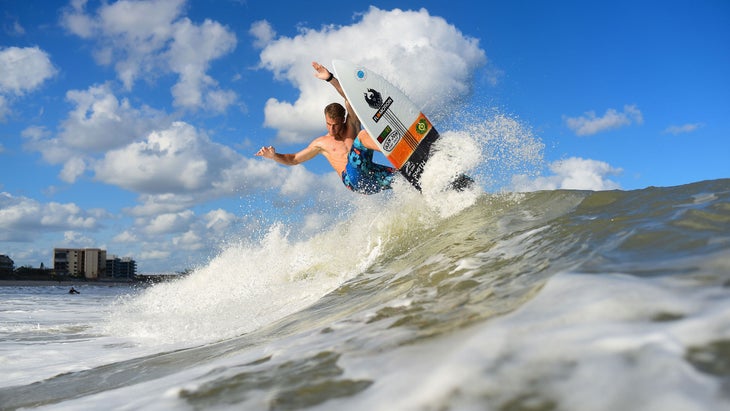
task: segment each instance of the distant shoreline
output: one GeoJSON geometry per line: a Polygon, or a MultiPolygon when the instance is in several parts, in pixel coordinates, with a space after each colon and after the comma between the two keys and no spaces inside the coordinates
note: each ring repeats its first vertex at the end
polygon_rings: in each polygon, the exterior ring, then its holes
{"type": "Polygon", "coordinates": [[[41,286],[59,286],[68,287],[95,286],[106,286],[110,287],[115,286],[125,286],[146,285],[142,282],[132,281],[75,281],[65,280],[61,281],[43,280],[0,280],[0,287],[18,287],[41,286]]]}

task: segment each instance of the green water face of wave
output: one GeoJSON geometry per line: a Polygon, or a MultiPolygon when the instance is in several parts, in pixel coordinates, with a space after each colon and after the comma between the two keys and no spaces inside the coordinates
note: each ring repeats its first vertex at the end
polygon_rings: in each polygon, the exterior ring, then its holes
{"type": "Polygon", "coordinates": [[[644,190],[595,192],[562,190],[510,195],[484,195],[471,207],[457,215],[431,224],[401,223],[409,226],[388,238],[379,259],[369,270],[370,274],[353,279],[334,293],[357,298],[359,289],[371,305],[383,304],[397,298],[407,302],[397,308],[390,305],[378,310],[373,320],[393,319],[395,326],[406,326],[420,331],[414,338],[441,333],[511,311],[535,294],[550,276],[566,271],[590,273],[620,273],[641,276],[696,275],[718,283],[730,282],[730,275],[722,265],[730,244],[730,179],[668,188],[649,188],[644,190]]]}

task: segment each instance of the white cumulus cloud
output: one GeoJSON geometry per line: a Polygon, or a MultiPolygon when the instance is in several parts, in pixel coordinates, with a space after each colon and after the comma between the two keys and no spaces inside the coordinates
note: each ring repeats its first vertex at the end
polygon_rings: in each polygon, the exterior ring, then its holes
{"type": "Polygon", "coordinates": [[[30,126],[21,134],[25,139],[25,147],[30,150],[38,151],[49,164],[63,164],[59,177],[64,181],[72,183],[85,172],[98,156],[104,154],[108,150],[126,146],[132,142],[140,139],[151,130],[168,123],[167,116],[146,106],[134,108],[127,99],[118,99],[111,90],[108,84],[90,86],[87,90],[71,90],[66,93],[66,99],[74,105],[67,118],[62,121],[58,135],[54,136],[42,127],[30,126]]]}
{"type": "Polygon", "coordinates": [[[677,125],[672,125],[666,128],[664,131],[665,134],[670,134],[675,135],[689,133],[693,132],[702,127],[704,125],[701,123],[687,123],[689,124],[677,125]]]}
{"type": "Polygon", "coordinates": [[[125,211],[135,216],[148,216],[163,213],[175,213],[187,207],[234,194],[274,186],[294,170],[285,168],[273,162],[243,156],[226,146],[212,141],[204,132],[185,122],[174,122],[168,127],[153,131],[141,139],[120,148],[109,151],[91,166],[95,173],[95,179],[139,194],[138,200],[141,204],[125,211]]]}
{"type": "Polygon", "coordinates": [[[30,241],[37,236],[39,232],[74,230],[93,230],[99,227],[99,218],[105,214],[99,210],[84,210],[74,203],[62,203],[52,202],[44,204],[30,198],[14,196],[3,191],[0,195],[0,241],[30,241]]]}
{"type": "Polygon", "coordinates": [[[547,176],[541,176],[533,179],[525,175],[517,175],[512,178],[512,186],[514,191],[523,192],[546,190],[567,189],[600,191],[605,190],[620,189],[619,184],[607,178],[608,176],[621,174],[622,170],[611,166],[606,162],[576,157],[572,157],[567,159],[556,161],[550,164],[549,168],[553,175],[547,176]]]}
{"type": "Polygon", "coordinates": [[[4,121],[11,111],[11,97],[18,97],[37,89],[47,80],[55,76],[57,71],[53,65],[49,56],[46,52],[37,47],[8,47],[0,49],[0,121],[4,121]]]}
{"type": "Polygon", "coordinates": [[[253,23],[250,28],[249,34],[254,37],[254,46],[258,48],[262,48],[269,43],[277,36],[275,31],[268,21],[262,20],[253,23]]]}
{"type": "Polygon", "coordinates": [[[9,104],[7,100],[4,96],[0,95],[0,121],[4,121],[7,116],[10,112],[10,109],[9,104]]]}
{"type": "Polygon", "coordinates": [[[36,47],[28,47],[24,48],[14,47],[0,48],[0,89],[0,93],[12,93],[16,95],[21,95],[37,88],[45,81],[55,75],[56,71],[47,53],[36,47]]]}
{"type": "Polygon", "coordinates": [[[226,230],[230,229],[237,220],[236,215],[220,208],[209,212],[204,216],[205,228],[214,232],[220,235],[224,234],[226,230]]]}
{"type": "Polygon", "coordinates": [[[191,210],[186,210],[178,213],[170,213],[158,215],[146,222],[144,230],[147,234],[161,234],[182,232],[187,229],[195,216],[191,210]]]}
{"type": "Polygon", "coordinates": [[[632,123],[643,124],[643,116],[640,110],[634,105],[625,105],[622,113],[612,108],[607,110],[603,116],[598,117],[594,111],[586,112],[583,116],[575,117],[570,117],[564,116],[564,120],[567,126],[579,136],[584,136],[596,134],[605,131],[631,125],[632,123]]]}
{"type": "Polygon", "coordinates": [[[86,90],[69,90],[66,95],[68,101],[74,104],[75,108],[70,112],[68,118],[62,122],[59,137],[65,145],[84,152],[103,152],[110,149],[123,146],[139,138],[150,129],[159,125],[164,119],[165,115],[148,107],[134,108],[127,99],[118,99],[107,84],[91,86],[86,90]]]}
{"type": "Polygon", "coordinates": [[[322,108],[331,101],[342,101],[336,93],[314,77],[310,62],[316,59],[331,70],[332,59],[342,59],[366,66],[392,81],[433,116],[456,100],[468,94],[475,71],[487,63],[487,59],[477,39],[465,35],[441,17],[430,15],[427,10],[407,11],[396,9],[388,11],[372,7],[355,23],[348,26],[328,26],[319,30],[304,29],[296,37],[281,37],[271,40],[273,29],[258,23],[250,29],[256,37],[256,44],[266,44],[261,53],[261,66],[273,72],[276,78],[289,82],[301,92],[296,102],[282,101],[272,97],[265,105],[265,125],[278,130],[279,138],[289,142],[304,142],[322,129],[322,108]]]}
{"type": "Polygon", "coordinates": [[[96,178],[105,182],[138,192],[156,193],[199,190],[208,184],[215,175],[210,168],[220,167],[221,163],[215,164],[212,160],[217,159],[230,164],[235,160],[233,151],[223,146],[215,144],[188,123],[176,122],[166,129],[152,132],[145,139],[115,150],[109,151],[95,167],[96,178]],[[210,151],[215,149],[216,153],[210,151]]]}
{"type": "Polygon", "coordinates": [[[98,63],[106,65],[113,64],[119,78],[127,89],[131,89],[138,79],[153,79],[161,74],[172,73],[178,75],[178,81],[172,88],[171,92],[176,106],[187,109],[204,109],[221,113],[237,99],[233,91],[220,89],[217,82],[206,73],[213,61],[231,52],[237,45],[236,36],[231,30],[217,22],[207,19],[200,25],[183,16],[185,0],[122,0],[110,4],[102,3],[95,12],[86,11],[86,1],[74,1],[62,14],[61,22],[68,31],[83,38],[95,41],[97,46],[95,56],[98,63]]]}
{"type": "Polygon", "coordinates": [[[118,243],[135,243],[139,241],[138,236],[129,230],[124,230],[124,231],[120,233],[113,237],[112,241],[118,243]]]}

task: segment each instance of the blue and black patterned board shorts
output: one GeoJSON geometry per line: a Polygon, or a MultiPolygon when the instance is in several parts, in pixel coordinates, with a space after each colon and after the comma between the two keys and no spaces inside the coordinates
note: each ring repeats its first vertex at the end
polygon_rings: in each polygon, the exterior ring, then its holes
{"type": "Polygon", "coordinates": [[[343,183],[352,191],[364,194],[373,194],[385,189],[390,189],[392,181],[397,169],[372,162],[374,151],[363,146],[359,139],[360,138],[356,138],[348,156],[348,162],[345,169],[341,175],[343,183]]]}

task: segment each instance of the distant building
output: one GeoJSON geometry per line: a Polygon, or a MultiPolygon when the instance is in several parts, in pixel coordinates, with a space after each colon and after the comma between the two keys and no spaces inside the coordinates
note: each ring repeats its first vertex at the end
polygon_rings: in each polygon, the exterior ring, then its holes
{"type": "Polygon", "coordinates": [[[14,262],[9,256],[5,255],[0,255],[0,274],[12,274],[15,268],[14,263],[14,262]]]}
{"type": "Polygon", "coordinates": [[[54,248],[54,270],[57,276],[64,276],[83,277],[87,279],[97,279],[106,272],[106,250],[94,248],[77,249],[71,248],[54,248]]]}
{"type": "Polygon", "coordinates": [[[120,258],[112,254],[111,258],[106,260],[106,276],[116,278],[120,278],[133,279],[136,275],[136,261],[129,257],[124,257],[120,258]]]}

